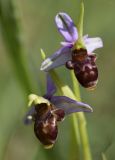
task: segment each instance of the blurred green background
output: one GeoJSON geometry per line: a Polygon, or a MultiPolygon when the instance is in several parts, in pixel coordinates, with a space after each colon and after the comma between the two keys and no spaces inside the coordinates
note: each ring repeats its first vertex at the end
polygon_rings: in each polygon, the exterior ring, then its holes
{"type": "MultiPolygon", "coordinates": [[[[71,1],[69,0],[14,0],[16,13],[15,13],[18,20],[21,32],[20,38],[24,48],[21,52],[24,59],[23,61],[19,56],[20,50],[16,50],[17,54],[14,55],[9,52],[10,48],[8,43],[4,35],[7,35],[7,31],[11,29],[11,37],[16,31],[12,27],[12,22],[10,21],[3,26],[3,22],[1,16],[0,23],[0,160],[30,160],[34,159],[41,160],[47,160],[45,159],[54,160],[60,159],[67,160],[75,160],[77,159],[73,156],[68,157],[68,150],[76,150],[76,147],[67,145],[72,138],[72,134],[69,130],[71,127],[68,117],[60,126],[59,136],[54,148],[50,151],[44,151],[43,147],[40,145],[33,132],[33,126],[24,126],[23,121],[24,114],[27,110],[27,96],[30,91],[38,92],[41,96],[45,91],[45,78],[44,73],[40,72],[39,68],[42,61],[40,54],[40,48],[43,48],[48,55],[54,53],[60,46],[59,42],[63,40],[59,34],[55,25],[54,18],[58,12],[63,11],[68,13],[76,23],[78,22],[80,1],[76,0],[71,1]],[[26,78],[25,74],[18,64],[18,60],[22,60],[26,69],[27,75],[31,79],[32,89],[28,88],[28,84],[20,82],[26,78]],[[16,63],[19,67],[17,70],[15,64],[16,63]],[[16,60],[14,64],[13,60],[16,60]]],[[[99,36],[103,39],[104,46],[105,47],[96,51],[98,55],[97,63],[99,70],[99,82],[95,91],[88,91],[80,86],[82,100],[87,103],[93,106],[94,112],[90,114],[86,114],[88,131],[92,154],[94,160],[101,160],[101,154],[103,151],[106,155],[108,160],[113,160],[115,157],[114,153],[115,149],[115,129],[114,125],[115,119],[115,84],[114,86],[115,78],[115,36],[115,23],[114,19],[115,13],[115,0],[98,0],[94,1],[90,0],[85,0],[84,34],[88,34],[92,37],[99,36]]],[[[64,68],[58,69],[63,80],[71,86],[71,84],[68,71],[64,68]],[[67,73],[67,77],[62,76],[67,73]]],[[[0,0],[0,4],[7,20],[10,15],[7,9],[10,0],[0,0]]],[[[12,46],[15,47],[15,42],[12,46]]]]}

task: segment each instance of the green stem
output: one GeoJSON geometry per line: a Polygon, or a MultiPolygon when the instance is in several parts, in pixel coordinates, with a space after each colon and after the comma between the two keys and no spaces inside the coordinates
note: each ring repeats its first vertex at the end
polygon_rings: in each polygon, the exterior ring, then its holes
{"type": "Polygon", "coordinates": [[[81,6],[81,11],[79,20],[78,29],[79,39],[82,39],[83,33],[83,26],[84,12],[84,5],[82,1],[81,6]]]}
{"type": "Polygon", "coordinates": [[[75,113],[71,116],[71,123],[73,128],[72,132],[71,136],[72,134],[71,140],[72,138],[72,145],[70,145],[70,150],[71,150],[72,153],[70,155],[69,160],[71,159],[72,160],[73,157],[73,160],[80,160],[81,158],[81,142],[80,137],[79,126],[78,119],[75,113]],[[73,144],[73,147],[71,147],[72,146],[73,144]],[[74,156],[71,156],[72,155],[74,156]]]}
{"type": "MultiPolygon", "coordinates": [[[[76,115],[79,121],[79,128],[81,140],[82,145],[83,159],[86,160],[90,160],[92,159],[91,154],[89,143],[87,131],[86,125],[87,125],[84,113],[82,112],[78,112],[76,115]]],[[[79,86],[75,77],[74,73],[72,71],[71,78],[72,76],[73,86],[74,92],[78,100],[81,101],[80,92],[79,90],[79,86]]]]}
{"type": "Polygon", "coordinates": [[[81,6],[81,10],[79,20],[78,27],[77,25],[78,33],[78,39],[75,45],[75,46],[77,49],[84,48],[85,48],[85,45],[83,39],[83,26],[84,12],[84,4],[82,1],[81,6]]]}
{"type": "Polygon", "coordinates": [[[105,153],[102,153],[102,160],[107,160],[105,153]]]}
{"type": "MultiPolygon", "coordinates": [[[[89,145],[87,132],[86,125],[86,120],[84,114],[85,113],[79,112],[73,115],[74,116],[76,115],[76,117],[77,118],[73,117],[73,125],[74,129],[76,133],[76,137],[77,143],[79,146],[79,148],[81,144],[79,142],[83,143],[82,144],[82,148],[83,160],[91,160],[92,158],[91,159],[91,154],[89,145]],[[77,129],[78,131],[77,125],[74,124],[79,122],[79,130],[81,141],[78,142],[79,136],[77,132],[76,131],[77,129]]],[[[50,73],[56,84],[58,89],[59,89],[59,92],[64,95],[73,98],[71,99],[76,99],[77,96],[77,100],[79,100],[80,102],[81,98],[80,100],[80,95],[79,88],[77,83],[75,83],[76,81],[75,77],[73,74],[72,77],[73,83],[75,91],[76,97],[75,96],[69,87],[63,84],[61,80],[60,81],[58,74],[57,76],[56,72],[52,71],[50,73]]]]}
{"type": "MultiPolygon", "coordinates": [[[[57,86],[58,90],[60,94],[60,95],[64,95],[73,98],[71,99],[76,99],[73,93],[70,88],[62,83],[59,77],[55,71],[50,71],[50,73],[54,81],[57,86]]],[[[74,141],[76,142],[76,146],[77,150],[75,152],[77,156],[76,155],[76,160],[80,160],[80,151],[81,145],[79,132],[78,125],[78,120],[76,116],[75,115],[74,113],[71,118],[72,123],[74,132],[74,137],[75,137],[74,141]]],[[[69,160],[71,158],[70,156],[69,160]]]]}

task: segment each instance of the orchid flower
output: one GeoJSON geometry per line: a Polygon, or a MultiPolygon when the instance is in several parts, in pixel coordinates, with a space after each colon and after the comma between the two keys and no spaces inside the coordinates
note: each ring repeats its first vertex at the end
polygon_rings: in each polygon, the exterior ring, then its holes
{"type": "Polygon", "coordinates": [[[30,124],[33,120],[34,124],[34,131],[36,136],[44,146],[46,148],[51,148],[54,144],[56,140],[58,132],[58,122],[62,121],[66,116],[76,112],[92,112],[92,108],[87,104],[77,101],[65,96],[54,96],[55,91],[56,93],[56,88],[50,76],[48,74],[47,79],[47,89],[46,94],[42,97],[38,96],[34,94],[29,95],[29,107],[31,107],[29,111],[27,113],[24,120],[25,124],[30,124]]]}
{"type": "MultiPolygon", "coordinates": [[[[69,69],[73,69],[76,76],[81,85],[87,88],[91,88],[96,86],[98,77],[98,72],[97,67],[95,63],[96,59],[96,54],[95,56],[94,51],[95,49],[103,47],[103,43],[100,37],[90,38],[89,39],[88,35],[82,36],[80,29],[78,30],[75,25],[70,16],[65,13],[58,13],[55,18],[55,20],[58,30],[64,38],[66,40],[63,42],[61,42],[62,47],[52,55],[48,58],[44,60],[41,66],[41,70],[46,71],[46,72],[57,67],[64,65],[69,69]]],[[[82,19],[81,22],[83,21],[82,19]]]]}

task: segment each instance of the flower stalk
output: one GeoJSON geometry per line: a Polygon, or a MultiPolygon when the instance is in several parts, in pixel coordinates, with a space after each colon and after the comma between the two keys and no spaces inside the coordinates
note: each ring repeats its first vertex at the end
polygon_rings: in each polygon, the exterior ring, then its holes
{"type": "MultiPolygon", "coordinates": [[[[83,158],[85,160],[90,160],[92,159],[91,154],[89,143],[88,137],[87,130],[86,126],[87,124],[84,113],[82,112],[78,112],[80,113],[76,113],[76,116],[79,121],[79,129],[82,146],[83,158]]],[[[71,72],[71,74],[73,85],[74,93],[77,99],[78,100],[80,101],[81,100],[79,86],[78,82],[74,81],[76,80],[73,72],[71,72]]]]}
{"type": "Polygon", "coordinates": [[[77,25],[78,31],[78,39],[76,43],[75,42],[75,47],[78,49],[82,48],[86,49],[85,45],[83,41],[83,26],[84,12],[84,4],[82,1],[81,6],[81,10],[79,20],[78,27],[77,25]]]}
{"type": "MultiPolygon", "coordinates": [[[[76,138],[77,142],[76,140],[77,146],[78,144],[80,148],[80,144],[82,147],[83,160],[91,160],[92,158],[91,159],[91,155],[88,139],[86,125],[86,120],[84,114],[81,112],[74,114],[72,116],[74,131],[75,129],[76,134],[76,138]],[[78,122],[79,128],[76,127],[78,126],[74,124],[78,122]],[[80,133],[80,137],[81,141],[79,141],[78,140],[79,135],[80,133]],[[76,131],[77,130],[79,130],[79,133],[77,132],[76,131]],[[79,143],[81,142],[81,144],[79,143]]],[[[73,99],[81,100],[80,99],[80,94],[78,86],[79,85],[73,82],[75,82],[74,77],[73,75],[72,78],[72,79],[75,92],[75,96],[74,94],[70,88],[62,83],[62,82],[59,78],[55,71],[50,71],[50,73],[60,93],[73,99]]]]}
{"type": "MultiPolygon", "coordinates": [[[[70,97],[74,99],[75,99],[75,97],[70,88],[62,83],[58,75],[55,71],[50,71],[50,75],[51,75],[58,89],[60,95],[65,95],[70,97]]],[[[77,154],[77,159],[79,160],[81,155],[80,154],[81,143],[79,137],[80,137],[79,132],[78,124],[79,126],[78,121],[78,120],[75,114],[74,113],[71,117],[72,125],[74,132],[76,145],[77,147],[77,151],[76,156],[77,154]]]]}

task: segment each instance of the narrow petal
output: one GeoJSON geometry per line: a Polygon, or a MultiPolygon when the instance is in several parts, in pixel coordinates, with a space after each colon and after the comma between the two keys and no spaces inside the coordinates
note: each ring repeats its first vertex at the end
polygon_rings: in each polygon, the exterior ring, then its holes
{"type": "Polygon", "coordinates": [[[78,38],[78,34],[77,29],[75,25],[70,17],[70,16],[65,13],[58,13],[56,16],[55,20],[56,22],[57,27],[59,31],[64,37],[67,42],[75,42],[78,38]]]}
{"type": "Polygon", "coordinates": [[[49,74],[48,72],[47,75],[47,91],[45,96],[44,97],[48,99],[50,99],[56,91],[56,87],[50,75],[49,74]]]}
{"type": "Polygon", "coordinates": [[[67,47],[64,47],[60,49],[44,61],[43,62],[41,66],[40,70],[43,70],[47,72],[48,71],[55,68],[65,64],[68,60],[71,60],[71,48],[67,47]]]}
{"type": "Polygon", "coordinates": [[[66,115],[76,112],[92,112],[93,111],[91,107],[87,104],[73,100],[65,96],[53,96],[51,100],[51,104],[52,103],[58,108],[60,108],[64,110],[66,115]]]}
{"type": "Polygon", "coordinates": [[[98,48],[102,48],[103,47],[103,43],[101,39],[101,38],[98,37],[94,38],[89,38],[86,36],[84,36],[84,39],[85,45],[89,55],[95,50],[98,48]]]}
{"type": "Polygon", "coordinates": [[[31,107],[25,116],[23,122],[24,120],[24,124],[28,125],[32,123],[33,121],[33,116],[35,112],[35,107],[33,107],[35,106],[31,107]]]}

